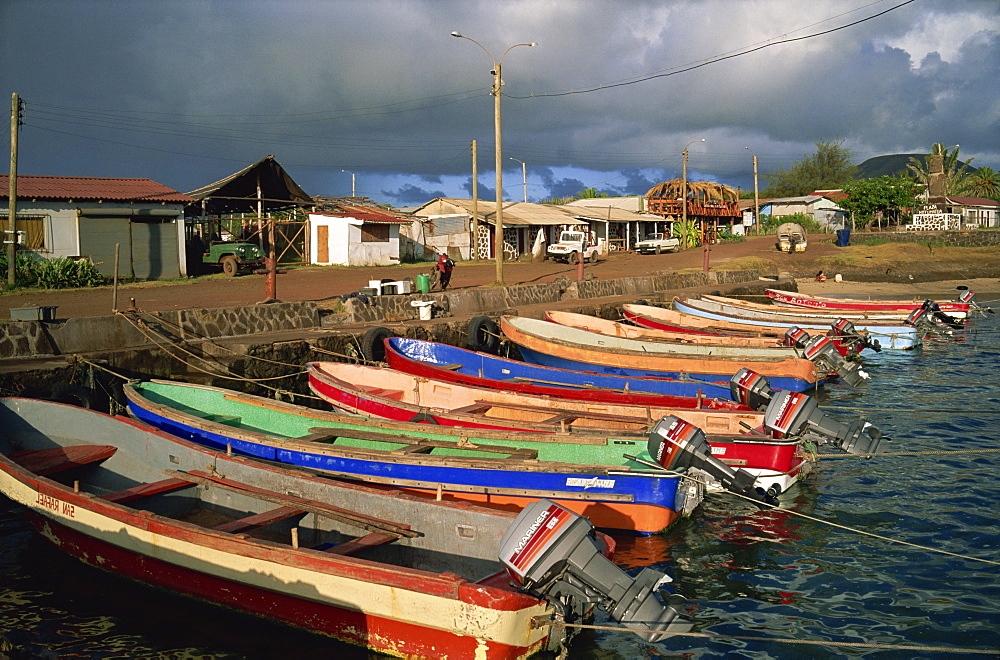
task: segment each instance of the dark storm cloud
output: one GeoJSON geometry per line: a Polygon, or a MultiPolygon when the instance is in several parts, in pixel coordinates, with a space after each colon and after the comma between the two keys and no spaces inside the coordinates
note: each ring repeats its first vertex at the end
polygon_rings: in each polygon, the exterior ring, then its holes
{"type": "Polygon", "coordinates": [[[489,1],[267,1],[131,2],[104,0],[8,0],[0,3],[0,33],[6,91],[22,94],[28,114],[21,136],[21,173],[148,177],[185,191],[214,181],[272,153],[311,194],[344,194],[344,169],[357,174],[358,193],[402,204],[419,194],[469,195],[470,140],[478,141],[481,198],[493,198],[493,131],[490,58],[473,42],[448,36],[455,29],[477,40],[498,57],[510,44],[537,41],[539,46],[511,49],[504,60],[503,126],[506,198],[521,198],[510,155],[528,163],[530,198],[568,195],[590,186],[609,192],[642,193],[659,180],[680,175],[682,148],[696,138],[707,141],[691,148],[691,173],[746,185],[752,148],[764,171],[788,165],[814,150],[815,141],[841,139],[861,159],[886,153],[927,151],[934,141],[958,145],[979,164],[1000,166],[1000,130],[995,72],[1000,69],[1000,5],[993,0],[921,0],[856,25],[815,38],[780,44],[686,72],[617,87],[608,85],[672,72],[726,53],[835,28],[893,7],[897,2],[762,0],[753,3],[728,0],[615,2],[594,0],[500,3],[489,1]]]}

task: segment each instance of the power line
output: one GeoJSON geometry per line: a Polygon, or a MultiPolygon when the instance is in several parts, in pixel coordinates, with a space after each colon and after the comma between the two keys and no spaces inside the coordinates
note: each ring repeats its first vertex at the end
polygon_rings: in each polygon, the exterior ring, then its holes
{"type": "Polygon", "coordinates": [[[811,34],[797,37],[789,37],[771,41],[739,51],[719,55],[700,62],[683,65],[678,69],[655,73],[629,80],[594,85],[585,89],[535,93],[526,96],[504,95],[517,99],[525,99],[564,96],[596,92],[619,87],[632,85],[651,80],[676,75],[723,61],[747,55],[776,45],[809,39],[825,35],[863,23],[891,12],[917,0],[907,0],[886,10],[865,18],[837,27],[811,34]]]}

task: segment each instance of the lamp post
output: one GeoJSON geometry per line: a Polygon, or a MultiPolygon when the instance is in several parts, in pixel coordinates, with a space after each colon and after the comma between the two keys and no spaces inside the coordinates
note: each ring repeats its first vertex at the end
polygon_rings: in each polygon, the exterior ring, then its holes
{"type": "Polygon", "coordinates": [[[502,207],[502,144],[501,121],[501,87],[503,83],[501,75],[501,68],[503,59],[509,51],[518,46],[536,46],[535,42],[514,44],[506,49],[498,61],[484,46],[474,39],[453,31],[450,36],[470,40],[481,48],[490,58],[493,65],[492,73],[493,77],[492,94],[494,98],[496,192],[495,231],[496,284],[500,285],[504,284],[503,276],[503,230],[502,207]]]}
{"type": "Polygon", "coordinates": [[[753,157],[754,187],[754,212],[753,216],[754,222],[754,229],[756,234],[760,236],[761,230],[759,219],[759,208],[758,185],[758,159],[756,155],[749,147],[745,147],[745,149],[750,150],[753,157]]]}
{"type": "Polygon", "coordinates": [[[351,175],[352,185],[352,191],[351,198],[356,197],[355,177],[355,173],[346,171],[342,169],[341,172],[345,173],[349,173],[351,175]]]}
{"type": "Polygon", "coordinates": [[[526,204],[528,201],[527,193],[526,176],[526,163],[516,158],[510,157],[510,159],[515,161],[521,163],[522,167],[523,193],[523,200],[526,204]]]}

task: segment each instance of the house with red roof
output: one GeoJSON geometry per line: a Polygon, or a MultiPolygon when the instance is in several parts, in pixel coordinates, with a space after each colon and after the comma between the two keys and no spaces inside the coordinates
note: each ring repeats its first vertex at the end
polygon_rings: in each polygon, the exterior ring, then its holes
{"type": "MultiPolygon", "coordinates": [[[[183,219],[185,206],[195,199],[147,178],[121,178],[20,175],[16,178],[18,249],[32,252],[42,258],[89,258],[107,277],[114,275],[116,248],[118,253],[118,277],[142,280],[176,278],[187,274],[183,219]]],[[[0,214],[0,222],[7,228],[9,212],[9,175],[1,174],[0,179],[0,204],[7,206],[0,214]]]]}
{"type": "Polygon", "coordinates": [[[310,263],[322,265],[375,266],[398,264],[400,260],[400,225],[410,225],[412,217],[352,198],[351,201],[317,199],[317,210],[309,213],[309,240],[310,263]]]}

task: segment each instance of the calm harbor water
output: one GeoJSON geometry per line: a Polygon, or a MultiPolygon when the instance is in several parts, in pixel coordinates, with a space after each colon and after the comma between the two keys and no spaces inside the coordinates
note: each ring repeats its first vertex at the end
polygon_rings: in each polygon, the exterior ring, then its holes
{"type": "MultiPolygon", "coordinates": [[[[723,495],[711,496],[691,517],[663,534],[645,538],[620,537],[616,562],[633,572],[651,564],[674,577],[673,589],[689,599],[685,611],[699,637],[678,636],[651,645],[624,631],[586,630],[575,643],[571,657],[611,659],[648,657],[819,658],[858,656],[886,658],[953,657],[966,648],[1000,656],[1000,566],[971,559],[1000,560],[1000,314],[975,319],[952,338],[932,341],[917,351],[872,353],[865,358],[872,382],[858,391],[836,384],[820,396],[824,410],[841,414],[863,413],[892,439],[881,450],[890,454],[925,452],[919,455],[887,455],[866,460],[853,457],[822,459],[818,470],[780,498],[788,511],[759,511],[723,495]]],[[[148,588],[78,565],[35,534],[17,507],[0,498],[0,632],[18,647],[10,657],[109,658],[363,658],[368,653],[323,638],[148,588]]]]}

